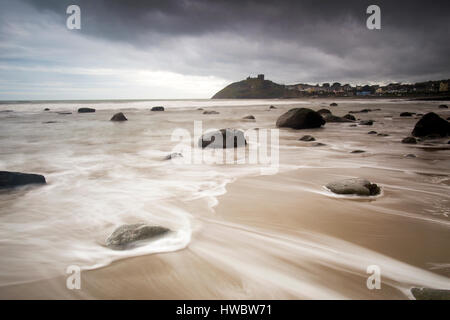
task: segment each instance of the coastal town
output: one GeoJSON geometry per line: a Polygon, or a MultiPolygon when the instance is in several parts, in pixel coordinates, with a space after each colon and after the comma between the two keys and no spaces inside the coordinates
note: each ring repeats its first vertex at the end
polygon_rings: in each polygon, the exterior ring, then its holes
{"type": "Polygon", "coordinates": [[[421,82],[412,84],[406,83],[391,83],[387,85],[359,85],[353,86],[349,84],[343,84],[336,82],[331,84],[327,83],[313,85],[309,84],[302,84],[286,85],[286,89],[300,96],[315,96],[319,97],[334,96],[351,97],[356,96],[397,97],[407,96],[448,95],[449,93],[449,79],[446,80],[421,82]]]}

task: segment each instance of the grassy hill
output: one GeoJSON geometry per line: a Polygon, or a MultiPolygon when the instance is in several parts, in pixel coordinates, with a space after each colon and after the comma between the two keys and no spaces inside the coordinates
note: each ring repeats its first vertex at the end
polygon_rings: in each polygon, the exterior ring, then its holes
{"type": "Polygon", "coordinates": [[[260,78],[248,78],[242,81],[233,83],[229,85],[215,94],[211,99],[261,99],[278,98],[282,98],[286,96],[286,90],[284,85],[277,84],[269,80],[265,80],[260,78]]]}

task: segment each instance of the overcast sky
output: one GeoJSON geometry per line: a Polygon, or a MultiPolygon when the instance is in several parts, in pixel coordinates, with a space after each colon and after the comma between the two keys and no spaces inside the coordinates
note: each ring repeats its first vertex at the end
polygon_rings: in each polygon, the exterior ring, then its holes
{"type": "Polygon", "coordinates": [[[410,82],[450,78],[450,1],[367,1],[362,0],[340,1],[290,1],[270,0],[245,1],[181,0],[175,1],[97,0],[0,0],[0,100],[61,99],[112,99],[209,98],[225,85],[262,72],[269,79],[282,84],[330,82],[353,83],[386,83],[394,81],[410,82]],[[69,30],[66,26],[66,9],[72,3],[81,7],[81,30],[69,30]],[[381,6],[381,30],[368,30],[366,9],[371,3],[381,6]]]}

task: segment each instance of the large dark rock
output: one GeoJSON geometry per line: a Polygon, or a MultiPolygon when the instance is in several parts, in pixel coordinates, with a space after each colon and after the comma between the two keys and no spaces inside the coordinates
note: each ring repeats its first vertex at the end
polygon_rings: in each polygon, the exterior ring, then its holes
{"type": "Polygon", "coordinates": [[[276,123],[276,127],[284,127],[296,129],[305,129],[318,128],[326,123],[320,114],[310,109],[306,108],[294,108],[279,117],[276,123]]]}
{"type": "Polygon", "coordinates": [[[323,117],[327,123],[344,123],[353,122],[353,121],[346,118],[337,116],[330,114],[325,114],[323,117]]]}
{"type": "Polygon", "coordinates": [[[78,113],[92,113],[96,112],[96,109],[84,107],[83,108],[79,108],[78,111],[78,113]]]}
{"type": "Polygon", "coordinates": [[[152,111],[164,111],[164,107],[160,106],[154,106],[156,107],[152,107],[151,110],[152,111]]]}
{"type": "Polygon", "coordinates": [[[0,171],[0,188],[7,188],[21,186],[31,184],[45,184],[46,182],[45,177],[41,175],[15,172],[4,171],[0,171]]]}
{"type": "Polygon", "coordinates": [[[223,148],[223,149],[227,148],[231,148],[244,147],[247,143],[246,138],[245,140],[244,132],[240,130],[232,129],[226,128],[228,129],[223,129],[204,134],[200,138],[198,143],[199,147],[204,148],[208,147],[209,148],[223,148]]]}
{"type": "Polygon", "coordinates": [[[122,112],[118,113],[117,113],[109,120],[112,121],[118,121],[118,122],[122,121],[126,121],[128,120],[122,112]]]}
{"type": "Polygon", "coordinates": [[[127,249],[137,245],[141,242],[146,241],[157,238],[169,232],[170,230],[164,227],[158,226],[153,226],[140,223],[141,224],[123,225],[118,228],[107,238],[106,243],[107,246],[113,249],[127,249]]]}
{"type": "Polygon", "coordinates": [[[450,290],[443,290],[427,288],[412,288],[411,291],[412,294],[416,300],[450,300],[450,290]]]}
{"type": "Polygon", "coordinates": [[[440,117],[436,114],[432,112],[425,115],[422,118],[416,125],[412,133],[413,136],[418,137],[423,137],[431,135],[438,135],[444,137],[450,135],[450,123],[440,117]]]}
{"type": "Polygon", "coordinates": [[[372,196],[380,194],[380,186],[371,183],[367,180],[359,178],[355,178],[353,179],[348,179],[337,181],[330,183],[326,186],[328,189],[334,193],[344,195],[372,196]]]}

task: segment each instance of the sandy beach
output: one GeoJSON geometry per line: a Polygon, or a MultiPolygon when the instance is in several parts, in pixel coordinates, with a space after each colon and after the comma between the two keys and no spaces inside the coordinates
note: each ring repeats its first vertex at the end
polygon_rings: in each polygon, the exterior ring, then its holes
{"type": "MultiPolygon", "coordinates": [[[[376,100],[338,99],[338,107],[329,107],[331,99],[234,102],[187,102],[179,101],[175,106],[157,114],[151,113],[145,102],[127,106],[93,105],[98,111],[92,115],[44,113],[42,104],[26,112],[19,106],[1,106],[14,112],[1,114],[2,166],[12,171],[39,172],[48,178],[48,186],[0,192],[0,255],[0,299],[381,299],[411,299],[410,289],[416,286],[450,290],[450,253],[447,247],[450,240],[450,158],[448,138],[428,140],[415,145],[402,145],[401,140],[409,135],[420,116],[400,117],[401,112],[436,112],[446,120],[450,111],[438,109],[438,103],[401,100],[376,100]],[[354,114],[359,120],[375,120],[373,127],[348,123],[327,123],[323,128],[303,130],[279,129],[279,169],[273,174],[261,174],[261,165],[175,164],[161,160],[175,144],[169,139],[174,128],[184,128],[192,132],[193,122],[201,120],[204,128],[275,129],[277,117],[294,107],[327,108],[339,116],[366,108],[378,111],[354,114]],[[166,225],[175,231],[164,239],[133,250],[117,252],[105,247],[105,239],[119,224],[148,222],[166,225]],[[332,180],[361,177],[380,185],[383,191],[378,197],[337,196],[323,187],[332,180]],[[70,263],[83,267],[80,290],[67,290],[65,269],[70,263]],[[381,290],[368,290],[366,283],[368,277],[367,268],[373,265],[380,266],[382,282],[381,290]],[[130,121],[118,125],[107,121],[118,110],[124,112],[130,121]],[[218,111],[218,115],[204,115],[196,107],[218,111]],[[304,135],[314,135],[316,142],[298,141],[304,135]],[[257,121],[241,121],[248,114],[254,115],[257,121]],[[9,126],[23,128],[11,136],[9,126]],[[386,136],[369,135],[370,130],[386,136]],[[352,154],[353,150],[364,150],[359,154],[352,154]],[[268,111],[271,104],[278,108],[268,111]]],[[[60,105],[57,111],[73,111],[74,105],[60,105]]]]}

